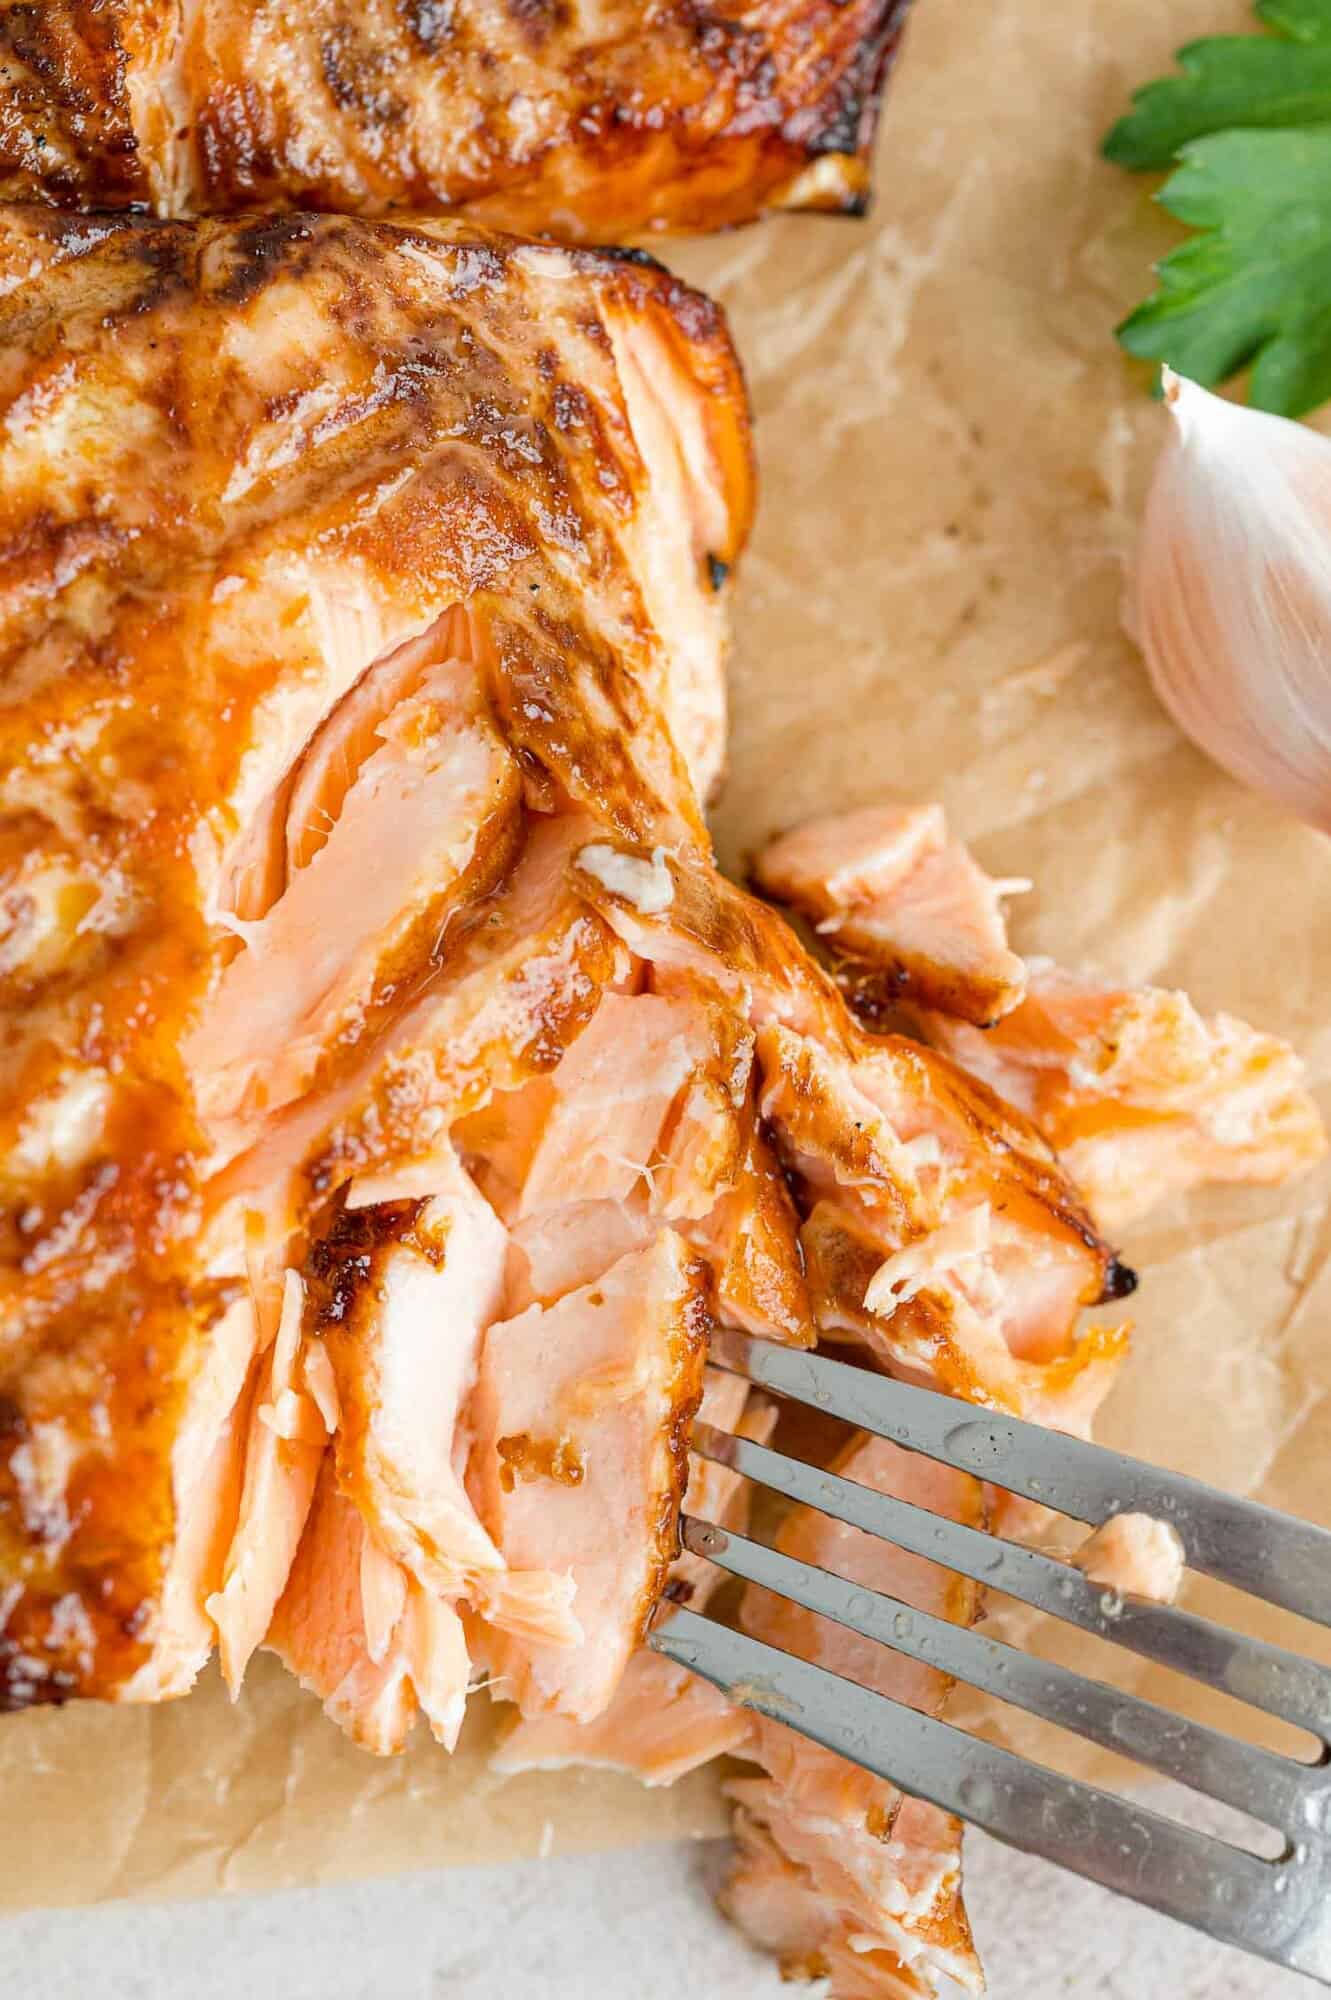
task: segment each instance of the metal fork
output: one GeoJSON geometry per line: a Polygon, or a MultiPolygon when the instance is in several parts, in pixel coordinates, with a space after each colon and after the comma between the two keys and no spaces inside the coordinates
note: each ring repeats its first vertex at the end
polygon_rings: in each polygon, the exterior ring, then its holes
{"type": "MultiPolygon", "coordinates": [[[[1072,1566],[700,1423],[692,1449],[760,1484],[1284,1719],[1319,1739],[1319,1754],[1309,1762],[1261,1748],[779,1553],[748,1537],[685,1515],[682,1539],[694,1553],[863,1635],[1154,1769],[1277,1830],[1285,1846],[1272,1860],[1037,1764],[682,1607],[667,1610],[647,1644],[763,1713],[999,1838],[1247,1951],[1331,1984],[1331,1669],[1183,1610],[1105,1590],[1072,1566]]],[[[1189,1567],[1331,1627],[1331,1532],[1099,1447],[841,1363],[727,1331],[714,1337],[710,1360],[760,1386],[1095,1526],[1124,1511],[1167,1520],[1180,1535],[1189,1567]]]]}

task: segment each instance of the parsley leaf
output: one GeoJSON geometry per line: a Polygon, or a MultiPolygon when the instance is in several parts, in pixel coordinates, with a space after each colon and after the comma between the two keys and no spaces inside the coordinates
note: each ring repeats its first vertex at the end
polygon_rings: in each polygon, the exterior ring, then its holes
{"type": "Polygon", "coordinates": [[[1125,165],[1148,169],[1182,161],[1157,195],[1164,209],[1199,232],[1158,265],[1159,290],[1116,329],[1122,345],[1135,355],[1165,362],[1210,387],[1251,363],[1250,401],[1258,407],[1295,417],[1331,398],[1331,0],[1258,0],[1258,14],[1283,40],[1259,36],[1215,38],[1190,44],[1179,52],[1181,75],[1145,85],[1104,143],[1107,156],[1125,165]]]}
{"type": "Polygon", "coordinates": [[[1165,362],[1208,387],[1253,362],[1249,399],[1257,407],[1296,417],[1331,397],[1331,127],[1300,131],[1226,131],[1186,147],[1182,166],[1165,184],[1159,198],[1171,213],[1203,232],[1174,250],[1158,267],[1160,290],[1120,324],[1117,337],[1132,354],[1165,362]]]}
{"type": "Polygon", "coordinates": [[[1331,0],[1259,0],[1257,14],[1287,40],[1250,36],[1217,37],[1195,41],[1176,52],[1182,75],[1151,82],[1133,93],[1133,109],[1110,130],[1102,148],[1109,159],[1134,170],[1167,168],[1187,141],[1233,127],[1292,127],[1331,121],[1331,0]]]}
{"type": "Polygon", "coordinates": [[[1270,26],[1294,39],[1307,42],[1331,41],[1331,0],[1255,0],[1256,10],[1260,18],[1270,26]]]}

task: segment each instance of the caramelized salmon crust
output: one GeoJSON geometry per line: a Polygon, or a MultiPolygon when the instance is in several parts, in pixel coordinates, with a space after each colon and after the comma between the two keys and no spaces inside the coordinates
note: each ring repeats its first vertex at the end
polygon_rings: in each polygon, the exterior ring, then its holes
{"type": "Polygon", "coordinates": [[[908,0],[659,0],[649,8],[640,0],[450,0],[191,0],[51,0],[0,10],[0,195],[106,209],[132,204],[171,217],[279,205],[378,215],[394,208],[464,213],[480,224],[603,244],[654,231],[710,229],[748,221],[771,207],[863,211],[877,111],[908,0]]]}

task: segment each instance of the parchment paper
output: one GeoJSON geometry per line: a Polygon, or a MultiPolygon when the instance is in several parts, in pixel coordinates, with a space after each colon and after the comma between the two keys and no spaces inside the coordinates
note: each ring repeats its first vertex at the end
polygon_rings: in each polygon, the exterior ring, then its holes
{"type": "MultiPolygon", "coordinates": [[[[671,260],[726,301],[751,374],[763,476],[761,523],[738,593],[731,778],[715,819],[724,860],[733,867],[769,832],[811,813],[891,795],[939,799],[994,873],[1036,878],[1014,921],[1017,947],[1189,989],[1204,1008],[1236,1011],[1297,1043],[1331,1111],[1331,845],[1242,794],[1178,740],[1118,627],[1121,567],[1164,416],[1109,334],[1175,232],[1149,205],[1149,188],[1098,161],[1097,140],[1128,94],[1188,37],[1251,25],[1240,0],[920,0],[887,106],[872,223],[794,218],[715,242],[676,246],[671,260]]],[[[381,1764],[351,1747],[272,1660],[261,1659],[234,1710],[213,1676],[189,1701],[154,1710],[74,1709],[7,1718],[0,1729],[0,1907],[272,1887],[354,1874],[718,1831],[725,1818],[710,1774],[663,1793],[585,1773],[496,1781],[484,1773],[484,1703],[452,1763],[426,1739],[402,1759],[381,1764]]],[[[1278,1192],[1238,1190],[1191,1200],[1131,1231],[1123,1249],[1142,1272],[1135,1354],[1099,1428],[1106,1440],[1325,1521],[1331,1518],[1331,1172],[1278,1192]]]]}

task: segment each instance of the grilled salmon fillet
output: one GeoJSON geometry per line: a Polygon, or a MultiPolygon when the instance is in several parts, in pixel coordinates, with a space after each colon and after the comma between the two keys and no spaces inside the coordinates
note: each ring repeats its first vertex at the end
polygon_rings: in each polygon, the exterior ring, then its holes
{"type": "MultiPolygon", "coordinates": [[[[954,1822],[749,1715],[640,1648],[664,1592],[705,1602],[714,1576],[677,1546],[680,1500],[721,1521],[743,1519],[740,1484],[688,1454],[693,1415],[766,1437],[774,1413],[705,1362],[716,1325],[809,1348],[822,1336],[858,1343],[866,1363],[1072,1429],[1085,1429],[1126,1345],[1125,1327],[1081,1328],[1081,1311],[1132,1288],[1049,1139],[1045,1101],[911,1036],[869,1030],[778,914],[717,874],[701,811],[724,747],[725,580],[748,532],[753,484],[743,383],[720,315],[649,260],[499,237],[458,221],[387,223],[305,213],[184,223],[27,208],[0,219],[0,1702],[179,1695],[215,1648],[234,1692],[256,1647],[274,1650],[355,1742],[391,1754],[420,1719],[450,1749],[478,1679],[519,1707],[502,1763],[607,1762],[663,1783],[725,1749],[748,1756],[730,1908],[760,1942],[844,1995],[924,1993],[944,1974],[975,1986],[954,1822]]],[[[979,1605],[956,1581],[797,1510],[784,1545],[963,1619],[979,1605]]],[[[947,1687],[774,1601],[746,1599],[751,1628],[937,1711],[947,1687]]],[[[863,1438],[845,1447],[852,1476],[1015,1533],[983,1490],[863,1438]]],[[[1014,1062],[1029,996],[1000,1027],[1014,1062]]]]}
{"type": "MultiPolygon", "coordinates": [[[[0,1679],[9,1705],[79,1693],[145,1698],[186,1688],[219,1633],[233,1679],[268,1632],[319,1486],[323,1537],[333,1498],[358,1510],[400,1576],[379,1597],[504,1567],[467,1494],[465,1454],[452,1435],[478,1374],[485,1327],[512,1309],[509,1233],[448,1140],[454,1119],[552,1072],[608,990],[633,985],[628,952],[566,880],[571,853],[600,833],[705,853],[699,808],[722,751],[723,578],[747,532],[752,479],[743,386],[721,319],[706,302],[648,263],[497,239],[460,224],[390,225],[311,216],[188,225],[10,210],[0,220],[0,996],[3,1006],[3,1264],[0,1268],[0,1679]]],[[[706,1097],[712,1067],[741,1152],[746,1082],[703,1008],[678,1079],[706,1097]]],[[[710,1184],[674,1204],[700,1234],[721,1224],[710,1184]]]]}
{"type": "Polygon", "coordinates": [[[868,196],[870,152],[880,99],[908,0],[716,0],[704,9],[681,0],[646,7],[641,0],[451,0],[190,0],[53,0],[0,10],[0,196],[108,209],[133,204],[168,218],[280,205],[354,213],[458,211],[485,225],[603,244],[652,232],[710,229],[748,221],[772,206],[861,212],[868,196]]]}

